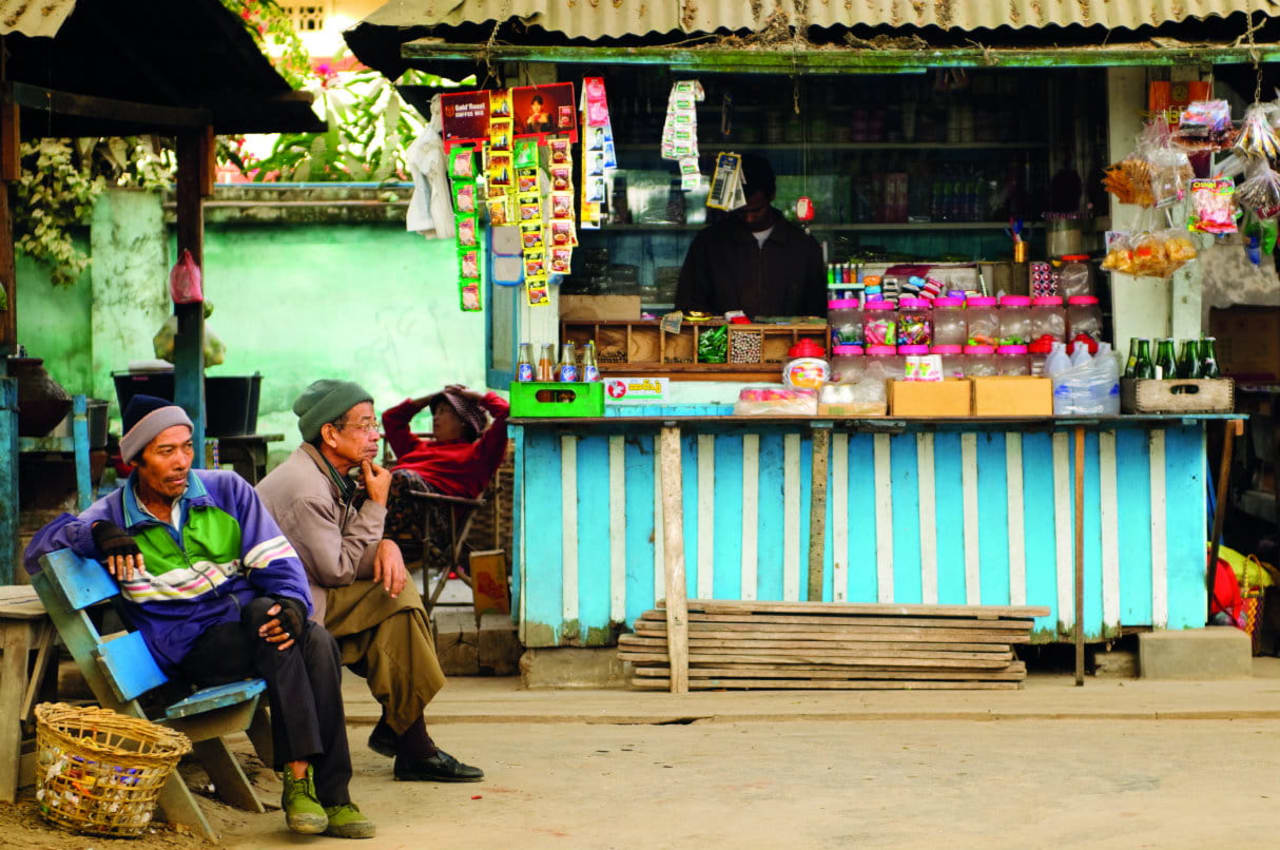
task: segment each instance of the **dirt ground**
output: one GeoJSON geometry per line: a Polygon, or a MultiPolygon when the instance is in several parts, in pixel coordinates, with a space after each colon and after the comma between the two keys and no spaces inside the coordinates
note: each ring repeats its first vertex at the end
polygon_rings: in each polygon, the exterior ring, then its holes
{"type": "MultiPolygon", "coordinates": [[[[432,730],[440,745],[489,773],[484,783],[459,785],[398,783],[391,780],[389,763],[363,746],[368,726],[351,728],[355,769],[353,797],[378,825],[378,837],[364,845],[382,848],[704,848],[708,847],[899,848],[1183,848],[1248,844],[1269,833],[1280,789],[1275,789],[1275,765],[1280,758],[1280,720],[1034,719],[1017,720],[861,720],[742,722],[703,720],[688,724],[530,723],[447,723],[432,730]]],[[[75,837],[43,826],[30,801],[0,810],[0,847],[82,850],[121,847],[145,850],[206,847],[201,841],[165,830],[136,841],[75,837]]],[[[206,807],[230,848],[294,848],[306,844],[336,846],[338,839],[307,839],[285,832],[280,812],[251,816],[207,800],[206,807]]],[[[257,779],[265,797],[279,793],[270,774],[257,779]]]]}

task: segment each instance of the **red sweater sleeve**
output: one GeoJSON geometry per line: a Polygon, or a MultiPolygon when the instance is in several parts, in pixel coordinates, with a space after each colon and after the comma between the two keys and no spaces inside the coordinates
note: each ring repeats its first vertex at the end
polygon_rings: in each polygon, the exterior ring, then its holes
{"type": "Polygon", "coordinates": [[[425,403],[417,403],[411,399],[407,399],[399,404],[386,410],[382,415],[382,422],[386,439],[397,457],[401,458],[418,448],[423,441],[414,436],[410,428],[410,421],[425,407],[425,403]]]}
{"type": "Polygon", "coordinates": [[[509,403],[493,392],[488,392],[482,400],[482,404],[494,419],[476,443],[476,458],[484,466],[484,477],[482,487],[487,484],[503,461],[508,443],[507,420],[509,413],[509,403]]]}

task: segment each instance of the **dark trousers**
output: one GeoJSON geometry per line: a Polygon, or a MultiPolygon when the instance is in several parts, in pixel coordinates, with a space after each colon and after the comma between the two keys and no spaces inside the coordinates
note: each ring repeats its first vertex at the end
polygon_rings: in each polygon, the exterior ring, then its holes
{"type": "Polygon", "coordinates": [[[194,685],[205,687],[258,676],[266,681],[277,771],[290,761],[307,761],[313,764],[317,795],[321,805],[330,806],[350,803],[348,784],[352,774],[341,691],[341,660],[336,640],[322,627],[309,620],[294,645],[284,652],[257,635],[261,625],[272,618],[265,613],[276,601],[261,596],[243,609],[240,621],[223,623],[203,633],[180,665],[180,674],[194,685]]]}

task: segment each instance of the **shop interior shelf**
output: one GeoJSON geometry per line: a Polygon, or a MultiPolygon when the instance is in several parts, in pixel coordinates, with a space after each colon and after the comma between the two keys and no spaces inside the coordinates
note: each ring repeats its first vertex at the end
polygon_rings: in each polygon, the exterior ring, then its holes
{"type": "MultiPolygon", "coordinates": [[[[1046,141],[984,142],[898,142],[876,141],[840,142],[819,141],[770,143],[764,142],[713,142],[699,144],[704,149],[785,151],[858,150],[1019,150],[1048,148],[1051,144],[1046,141]]],[[[655,143],[623,143],[616,146],[619,152],[656,151],[659,146],[655,143]]]]}
{"type": "MultiPolygon", "coordinates": [[[[954,222],[904,222],[884,223],[874,222],[852,223],[831,223],[811,222],[806,225],[811,229],[822,231],[907,231],[943,229],[957,231],[981,231],[1008,228],[1008,221],[954,222]]],[[[650,223],[604,224],[601,231],[671,231],[676,232],[701,230],[707,224],[693,224],[659,223],[650,223]]],[[[1030,222],[1023,225],[1026,229],[1043,229],[1045,225],[1041,222],[1030,222]]]]}
{"type": "Polygon", "coordinates": [[[561,323],[561,340],[581,346],[590,340],[596,347],[599,369],[603,375],[620,374],[703,373],[724,377],[722,373],[749,374],[754,379],[769,375],[773,380],[787,358],[787,351],[802,337],[814,339],[828,347],[829,335],[826,323],[777,325],[771,324],[731,324],[728,331],[727,350],[729,363],[700,363],[697,353],[700,334],[726,325],[723,320],[713,320],[703,323],[685,323],[678,334],[662,330],[659,320],[605,320],[589,321],[567,320],[561,323]],[[735,342],[735,338],[749,338],[747,345],[735,342]],[[745,351],[754,359],[746,359],[740,353],[745,351]]]}

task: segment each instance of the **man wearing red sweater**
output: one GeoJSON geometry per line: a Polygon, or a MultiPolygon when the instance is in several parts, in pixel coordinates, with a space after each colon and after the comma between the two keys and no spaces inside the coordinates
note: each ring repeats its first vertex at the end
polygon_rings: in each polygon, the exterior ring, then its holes
{"type": "Polygon", "coordinates": [[[385,411],[382,420],[386,440],[396,455],[385,535],[394,536],[420,523],[419,509],[398,496],[405,491],[428,492],[473,499],[482,493],[504,459],[508,442],[506,422],[509,412],[509,404],[493,392],[482,394],[459,385],[451,385],[438,393],[405,401],[385,411]],[[419,439],[410,429],[411,419],[428,406],[432,413],[432,439],[419,439]],[[493,421],[486,426],[489,415],[493,421]]]}

